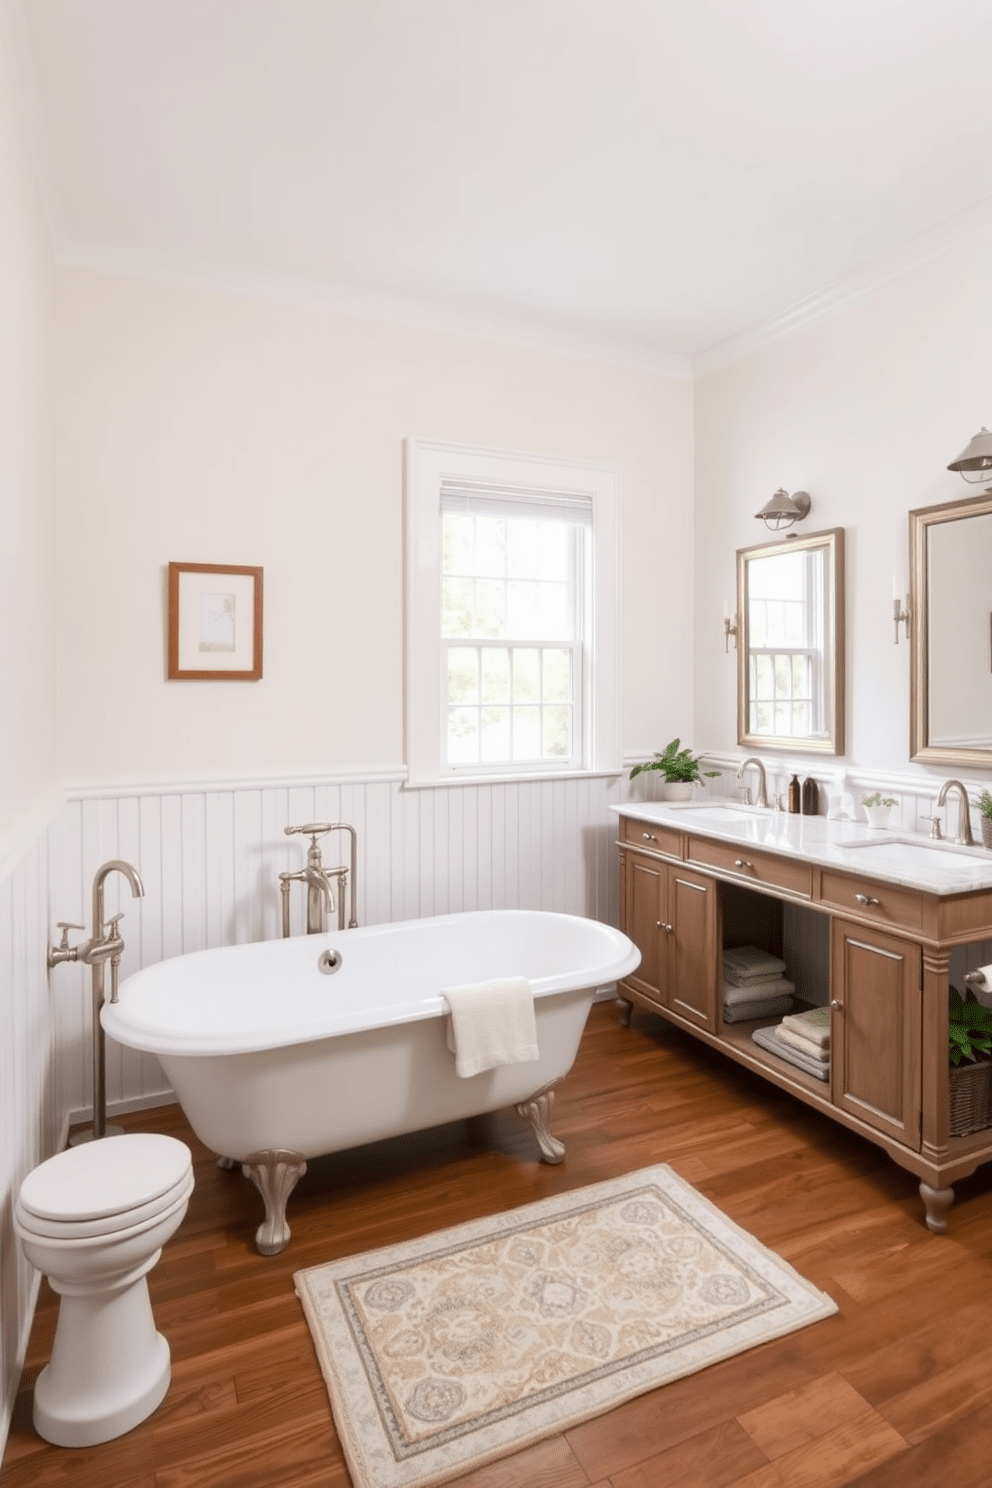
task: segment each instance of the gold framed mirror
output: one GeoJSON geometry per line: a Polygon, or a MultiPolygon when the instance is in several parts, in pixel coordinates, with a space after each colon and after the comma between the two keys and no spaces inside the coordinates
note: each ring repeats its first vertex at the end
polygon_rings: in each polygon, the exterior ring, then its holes
{"type": "Polygon", "coordinates": [[[911,652],[911,758],[958,766],[992,768],[992,492],[910,512],[911,652]]]}
{"type": "Polygon", "coordinates": [[[845,681],[844,642],[844,531],[843,527],[737,550],[738,660],[738,742],[748,746],[843,754],[845,681]]]}

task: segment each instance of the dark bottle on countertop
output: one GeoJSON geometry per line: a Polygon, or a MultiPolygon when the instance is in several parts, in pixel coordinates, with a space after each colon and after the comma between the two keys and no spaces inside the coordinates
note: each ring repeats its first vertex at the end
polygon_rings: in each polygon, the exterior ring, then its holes
{"type": "Polygon", "coordinates": [[[802,783],[801,798],[801,812],[805,815],[814,815],[818,814],[819,807],[817,783],[813,777],[809,777],[802,783]]]}
{"type": "Polygon", "coordinates": [[[787,800],[788,804],[788,812],[794,814],[800,813],[801,807],[801,788],[797,773],[792,778],[788,786],[787,800]]]}

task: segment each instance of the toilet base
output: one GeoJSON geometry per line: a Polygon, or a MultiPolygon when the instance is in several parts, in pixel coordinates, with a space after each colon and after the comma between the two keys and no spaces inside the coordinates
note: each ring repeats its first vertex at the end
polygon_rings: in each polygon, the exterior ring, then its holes
{"type": "Polygon", "coordinates": [[[155,1410],[167,1392],[172,1371],[168,1341],[155,1328],[145,1275],[158,1258],[158,1252],[108,1292],[99,1287],[52,1283],[62,1296],[50,1363],[41,1372],[35,1385],[33,1419],[37,1433],[52,1444],[68,1447],[85,1447],[108,1441],[134,1428],[155,1410]]]}
{"type": "Polygon", "coordinates": [[[148,1377],[140,1382],[131,1381],[132,1395],[126,1402],[118,1395],[113,1402],[91,1398],[68,1402],[50,1375],[51,1365],[45,1366],[38,1378],[34,1390],[33,1424],[39,1435],[53,1445],[74,1448],[89,1447],[111,1440],[133,1429],[154,1412],[168,1391],[171,1374],[171,1357],[168,1343],[161,1334],[157,1334],[153,1357],[148,1360],[148,1377]]]}

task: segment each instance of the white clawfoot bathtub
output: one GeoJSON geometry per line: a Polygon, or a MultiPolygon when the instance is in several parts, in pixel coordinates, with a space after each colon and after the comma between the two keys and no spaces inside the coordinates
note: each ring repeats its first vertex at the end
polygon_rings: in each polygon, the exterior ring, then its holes
{"type": "Polygon", "coordinates": [[[101,1015],[105,1031],[120,1043],[156,1054],[195,1133],[211,1150],[240,1164],[262,1193],[267,1215],[255,1238],[262,1254],[278,1254],[289,1240],[285,1202],[307,1167],[305,1159],[514,1105],[531,1125],[545,1161],[560,1162],[565,1150],[548,1129],[552,1090],[573,1064],[594,993],[635,970],[641,956],[627,936],[600,922],[561,914],[512,910],[474,912],[204,951],[175,958],[143,969],[123,982],[117,1003],[105,1005],[101,1015]],[[466,1079],[458,1078],[446,1038],[448,1018],[442,987],[524,975],[533,987],[539,1052],[537,1061],[499,1067],[466,1079]]]}

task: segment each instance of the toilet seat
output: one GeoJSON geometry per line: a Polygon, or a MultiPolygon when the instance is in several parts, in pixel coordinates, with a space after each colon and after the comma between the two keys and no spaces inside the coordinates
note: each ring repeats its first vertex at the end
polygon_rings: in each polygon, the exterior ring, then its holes
{"type": "Polygon", "coordinates": [[[90,1239],[124,1239],[156,1223],[179,1205],[187,1202],[195,1183],[191,1169],[187,1176],[160,1198],[135,1208],[93,1219],[77,1221],[42,1219],[26,1210],[19,1200],[14,1204],[15,1227],[25,1236],[55,1241],[59,1243],[73,1243],[90,1239]]]}
{"type": "Polygon", "coordinates": [[[16,1208],[19,1225],[27,1232],[64,1241],[80,1240],[127,1231],[136,1232],[188,1198],[193,1182],[190,1150],[176,1139],[160,1134],[136,1133],[104,1139],[59,1153],[32,1171],[22,1183],[16,1208]]]}

